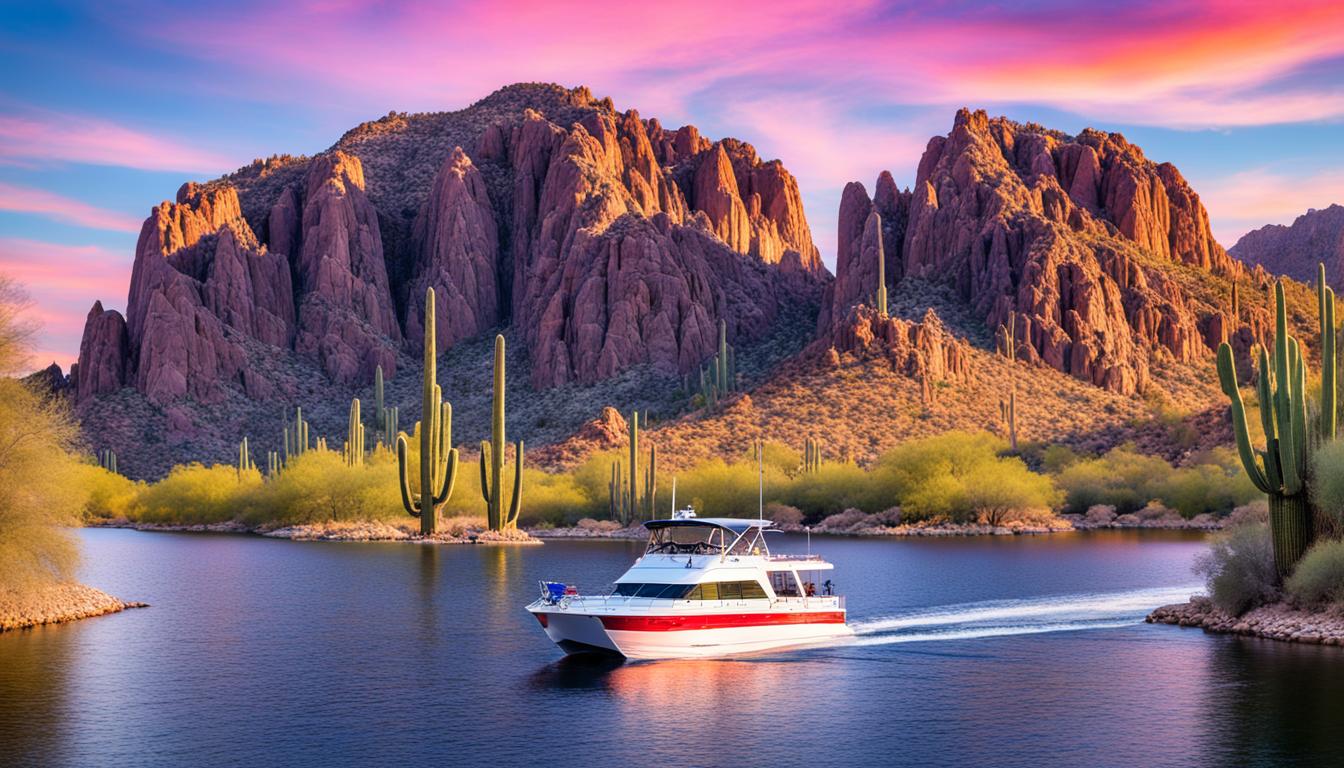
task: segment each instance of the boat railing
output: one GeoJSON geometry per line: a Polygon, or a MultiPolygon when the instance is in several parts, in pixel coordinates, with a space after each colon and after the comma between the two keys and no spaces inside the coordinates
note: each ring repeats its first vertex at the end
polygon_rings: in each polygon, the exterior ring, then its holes
{"type": "Polygon", "coordinates": [[[772,554],[764,556],[767,561],[808,561],[823,562],[822,556],[817,554],[793,555],[787,554],[772,554]]]}
{"type": "MultiPolygon", "coordinates": [[[[657,598],[626,596],[611,594],[591,594],[589,595],[568,595],[556,603],[550,603],[565,609],[572,607],[588,607],[599,606],[603,608],[616,605],[625,611],[653,611],[656,607],[659,611],[665,608],[665,603],[657,598]]],[[[771,601],[771,605],[796,605],[806,608],[820,606],[834,606],[839,610],[844,610],[846,602],[843,595],[822,595],[809,596],[789,596],[777,597],[771,601]]],[[[698,600],[694,601],[676,600],[675,603],[693,603],[699,606],[719,608],[734,606],[748,607],[756,604],[756,600],[698,600]]],[[[539,600],[533,605],[539,605],[545,601],[539,600]]]]}

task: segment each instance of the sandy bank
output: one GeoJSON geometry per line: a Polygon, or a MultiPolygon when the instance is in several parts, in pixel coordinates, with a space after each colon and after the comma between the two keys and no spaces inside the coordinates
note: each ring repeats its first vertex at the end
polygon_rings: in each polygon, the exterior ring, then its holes
{"type": "Polygon", "coordinates": [[[0,592],[0,632],[48,624],[60,623],[118,612],[130,608],[148,607],[145,603],[124,602],[101,591],[78,583],[65,583],[43,587],[27,593],[0,592]]]}
{"type": "Polygon", "coordinates": [[[1244,635],[1284,641],[1337,646],[1344,645],[1344,614],[1336,612],[1320,612],[1300,610],[1281,603],[1259,607],[1237,617],[1230,616],[1216,608],[1208,597],[1196,596],[1186,603],[1163,606],[1153,611],[1145,620],[1149,623],[1158,623],[1200,628],[1212,632],[1244,635]]]}

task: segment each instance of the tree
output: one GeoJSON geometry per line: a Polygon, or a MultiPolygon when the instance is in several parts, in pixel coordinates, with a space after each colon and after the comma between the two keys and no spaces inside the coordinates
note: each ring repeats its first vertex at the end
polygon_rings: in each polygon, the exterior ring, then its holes
{"type": "Polygon", "coordinates": [[[0,590],[27,590],[44,584],[71,578],[79,557],[77,543],[68,527],[77,522],[87,499],[87,487],[78,481],[78,464],[71,454],[77,442],[77,430],[62,402],[36,392],[11,375],[21,370],[29,354],[33,326],[24,315],[29,306],[24,290],[7,277],[0,275],[0,382],[0,564],[0,590]]]}

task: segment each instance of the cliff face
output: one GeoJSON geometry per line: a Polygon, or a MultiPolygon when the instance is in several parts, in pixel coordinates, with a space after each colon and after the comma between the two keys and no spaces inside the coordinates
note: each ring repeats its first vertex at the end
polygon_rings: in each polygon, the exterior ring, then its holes
{"type": "Polygon", "coordinates": [[[873,210],[882,216],[888,283],[895,284],[906,276],[950,283],[992,329],[1016,313],[1018,344],[1023,356],[1116,392],[1131,394],[1147,386],[1151,356],[1158,351],[1184,363],[1203,355],[1208,311],[1191,307],[1181,286],[1169,277],[1163,265],[1179,263],[1234,278],[1238,267],[1212,237],[1206,211],[1174,166],[1150,162],[1120,135],[1088,130],[1075,137],[962,109],[950,134],[932,138],[920,162],[914,187],[909,193],[898,192],[884,173],[871,200],[859,183],[847,188],[841,204],[837,274],[819,324],[840,322],[849,306],[865,300],[876,291],[876,237],[864,229],[873,210]]]}
{"type": "Polygon", "coordinates": [[[506,88],[461,112],[409,116],[394,114],[351,131],[332,149],[314,158],[276,157],[204,185],[189,184],[150,214],[137,247],[126,318],[95,305],[86,325],[75,388],[81,401],[129,384],[160,405],[183,399],[218,403],[232,387],[254,398],[293,394],[294,382],[270,376],[255,360],[293,354],[316,363],[333,384],[367,383],[377,365],[393,376],[400,348],[421,335],[425,287],[437,289],[439,350],[503,324],[513,323],[526,342],[535,387],[596,382],[641,364],[670,375],[691,371],[712,353],[720,318],[735,342],[748,342],[769,332],[783,302],[816,302],[828,277],[812,242],[795,179],[777,162],[761,162],[751,145],[734,140],[709,141],[690,125],[673,132],[578,89],[525,85],[506,88]]]}
{"type": "Polygon", "coordinates": [[[1315,281],[1319,263],[1325,263],[1328,283],[1338,291],[1344,284],[1344,206],[1334,204],[1319,210],[1313,209],[1298,217],[1291,226],[1268,225],[1243,236],[1229,251],[1232,256],[1250,265],[1262,266],[1271,273],[1283,274],[1305,282],[1315,281]]]}

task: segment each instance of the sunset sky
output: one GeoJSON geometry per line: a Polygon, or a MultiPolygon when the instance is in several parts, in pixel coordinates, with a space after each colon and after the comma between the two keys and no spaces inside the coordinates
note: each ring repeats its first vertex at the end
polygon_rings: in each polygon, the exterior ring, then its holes
{"type": "Polygon", "coordinates": [[[841,188],[852,179],[871,185],[882,168],[908,186],[928,137],[949,131],[955,109],[965,105],[1075,133],[1088,126],[1122,132],[1155,160],[1175,163],[1208,206],[1217,238],[1228,247],[1245,231],[1344,199],[1344,2],[918,3],[846,3],[794,0],[628,4],[593,0],[570,7],[558,2],[430,4],[321,0],[305,3],[230,2],[190,8],[184,3],[43,3],[39,10],[5,0],[0,3],[0,268],[27,284],[44,327],[35,364],[75,359],[84,316],[95,298],[123,310],[135,240],[143,217],[185,180],[210,178],[272,153],[318,153],[359,122],[396,111],[461,109],[506,83],[537,80],[580,85],[671,126],[694,122],[708,137],[743,137],[798,175],[815,239],[828,265],[834,265],[835,219],[841,188]]]}

